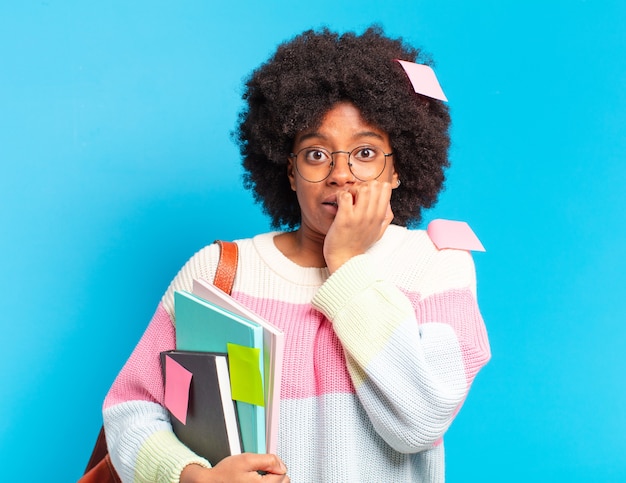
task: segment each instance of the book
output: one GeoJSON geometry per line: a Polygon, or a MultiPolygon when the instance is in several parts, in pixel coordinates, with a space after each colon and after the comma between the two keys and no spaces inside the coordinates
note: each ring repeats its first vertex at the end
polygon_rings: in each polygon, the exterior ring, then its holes
{"type": "Polygon", "coordinates": [[[202,298],[231,312],[254,322],[263,328],[265,386],[266,428],[266,448],[268,453],[277,453],[277,448],[281,386],[282,380],[282,368],[284,353],[284,333],[274,325],[242,304],[207,280],[200,278],[193,281],[193,293],[202,298]]]}
{"type": "MultiPolygon", "coordinates": [[[[260,378],[261,392],[262,393],[264,376],[263,329],[258,324],[239,316],[186,291],[176,291],[174,295],[176,320],[176,349],[181,351],[229,353],[229,343],[240,347],[251,348],[258,350],[258,355],[252,363],[260,378]]],[[[265,408],[262,404],[254,404],[240,400],[233,394],[236,404],[244,452],[266,453],[265,408]]],[[[234,390],[233,379],[234,375],[231,369],[231,390],[234,390]]],[[[234,362],[232,357],[229,361],[231,368],[234,362]]],[[[251,381],[254,381],[255,374],[251,374],[251,381]]]]}
{"type": "Polygon", "coordinates": [[[175,351],[161,352],[161,362],[166,388],[169,380],[174,385],[176,381],[168,379],[176,376],[167,372],[167,358],[169,357],[192,374],[186,417],[186,421],[182,422],[170,412],[172,428],[178,439],[197,454],[206,458],[213,466],[227,456],[240,454],[242,450],[238,420],[234,401],[232,400],[227,358],[225,354],[201,352],[175,351]]]}

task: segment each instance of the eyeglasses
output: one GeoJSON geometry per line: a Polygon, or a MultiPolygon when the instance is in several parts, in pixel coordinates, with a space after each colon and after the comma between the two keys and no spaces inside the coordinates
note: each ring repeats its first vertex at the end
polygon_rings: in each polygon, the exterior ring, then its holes
{"type": "Polygon", "coordinates": [[[329,177],[335,165],[334,155],[342,153],[348,155],[348,166],[353,176],[360,181],[368,181],[376,179],[382,174],[386,166],[387,157],[394,153],[385,153],[382,148],[370,145],[362,145],[350,151],[336,151],[332,152],[322,147],[306,147],[295,153],[291,153],[290,157],[295,159],[296,170],[304,180],[314,183],[322,182],[329,177]]]}

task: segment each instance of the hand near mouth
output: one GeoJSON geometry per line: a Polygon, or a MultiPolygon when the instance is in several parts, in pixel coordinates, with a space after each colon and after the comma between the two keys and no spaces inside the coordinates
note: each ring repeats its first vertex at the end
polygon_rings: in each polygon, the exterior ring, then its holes
{"type": "Polygon", "coordinates": [[[378,241],[393,218],[390,202],[392,190],[390,183],[375,180],[355,185],[349,190],[338,193],[336,201],[338,208],[335,218],[326,235],[324,242],[324,256],[330,273],[332,273],[352,257],[365,253],[372,245],[378,241]]]}

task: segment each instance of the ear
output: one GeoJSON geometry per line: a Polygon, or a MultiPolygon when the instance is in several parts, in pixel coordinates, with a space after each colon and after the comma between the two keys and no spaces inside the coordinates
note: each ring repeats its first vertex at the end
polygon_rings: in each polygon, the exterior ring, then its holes
{"type": "Polygon", "coordinates": [[[295,175],[295,171],[294,158],[290,157],[288,157],[287,169],[287,173],[291,188],[294,191],[296,191],[295,175]]]}

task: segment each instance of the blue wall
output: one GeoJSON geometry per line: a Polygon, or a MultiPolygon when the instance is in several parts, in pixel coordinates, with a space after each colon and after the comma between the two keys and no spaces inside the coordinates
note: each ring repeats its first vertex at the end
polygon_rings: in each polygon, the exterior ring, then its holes
{"type": "Polygon", "coordinates": [[[267,221],[241,185],[237,151],[229,137],[239,109],[242,78],[268,56],[277,43],[307,28],[325,24],[338,29],[361,29],[373,21],[433,53],[454,115],[452,166],[440,204],[425,216],[468,220],[489,251],[476,256],[480,300],[492,342],[493,360],[477,379],[472,393],[446,438],[450,482],[626,481],[626,383],[625,211],[626,97],[626,3],[619,1],[446,1],[390,0],[386,2],[321,0],[312,5],[282,0],[213,2],[208,0],[111,2],[25,1],[0,4],[0,303],[4,362],[0,378],[0,454],[3,481],[74,481],[83,469],[101,421],[100,405],[109,385],[143,331],[167,283],[192,252],[216,238],[237,238],[268,230],[267,221]]]}

